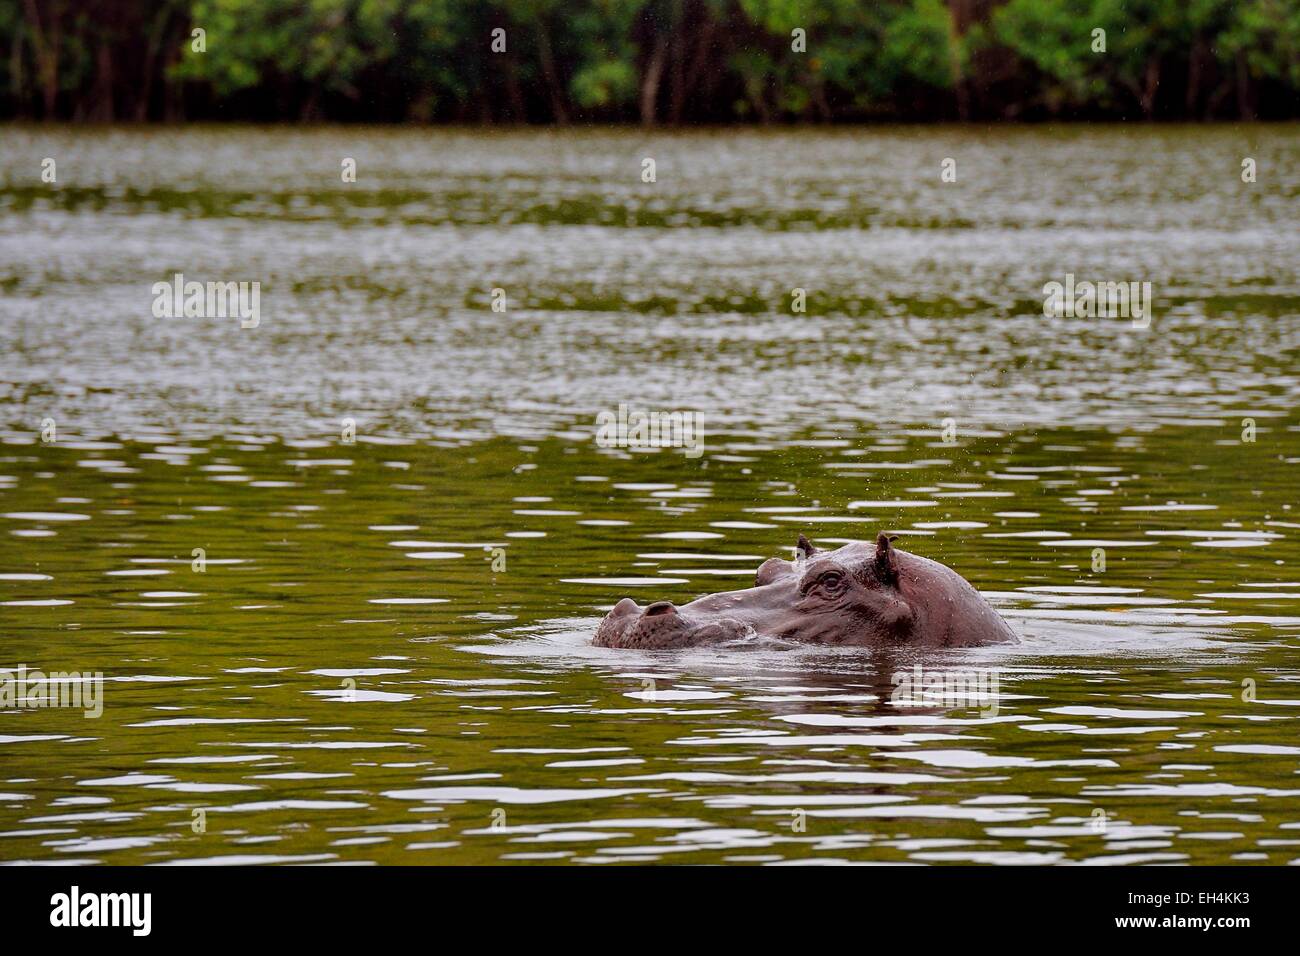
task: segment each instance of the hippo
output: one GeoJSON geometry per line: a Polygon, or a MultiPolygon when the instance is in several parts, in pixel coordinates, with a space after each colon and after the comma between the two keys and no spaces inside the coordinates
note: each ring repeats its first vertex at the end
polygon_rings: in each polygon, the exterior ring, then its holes
{"type": "Polygon", "coordinates": [[[679,607],[668,601],[656,601],[641,609],[630,597],[620,600],[601,622],[593,643],[604,648],[669,649],[723,643],[757,635],[806,644],[845,646],[911,645],[933,647],[962,647],[1019,642],[1016,633],[968,582],[944,564],[895,548],[892,537],[881,531],[875,542],[853,542],[833,550],[818,550],[800,533],[793,562],[774,557],[760,565],[753,588],[706,595],[679,607]]]}

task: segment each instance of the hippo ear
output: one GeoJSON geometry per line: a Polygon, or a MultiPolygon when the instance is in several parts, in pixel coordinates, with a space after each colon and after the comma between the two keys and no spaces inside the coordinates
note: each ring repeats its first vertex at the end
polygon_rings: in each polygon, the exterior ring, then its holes
{"type": "Polygon", "coordinates": [[[798,537],[796,548],[799,553],[804,557],[811,557],[817,550],[801,532],[798,537]]]}
{"type": "Polygon", "coordinates": [[[897,538],[882,531],[878,535],[876,542],[875,563],[877,575],[881,581],[888,583],[897,582],[898,568],[896,554],[890,543],[897,538]]]}

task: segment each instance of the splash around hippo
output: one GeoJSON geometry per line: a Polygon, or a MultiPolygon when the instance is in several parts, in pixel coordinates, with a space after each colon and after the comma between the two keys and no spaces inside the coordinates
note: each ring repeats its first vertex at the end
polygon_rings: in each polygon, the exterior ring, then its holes
{"type": "Polygon", "coordinates": [[[932,647],[956,647],[1018,642],[1015,632],[967,581],[943,564],[895,548],[889,535],[881,532],[874,543],[854,542],[834,550],[819,550],[799,534],[795,560],[772,558],[760,565],[753,588],[707,595],[680,607],[663,600],[642,608],[629,598],[622,599],[602,621],[593,643],[607,648],[668,649],[722,643],[758,634],[798,643],[844,646],[869,646],[899,642],[932,647]]]}

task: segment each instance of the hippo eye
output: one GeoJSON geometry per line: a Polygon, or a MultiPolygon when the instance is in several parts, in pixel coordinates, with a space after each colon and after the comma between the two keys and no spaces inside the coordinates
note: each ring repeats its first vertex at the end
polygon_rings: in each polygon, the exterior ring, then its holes
{"type": "Polygon", "coordinates": [[[843,589],[847,579],[843,572],[839,571],[828,571],[818,576],[816,580],[816,585],[818,588],[828,592],[834,593],[843,589]]]}

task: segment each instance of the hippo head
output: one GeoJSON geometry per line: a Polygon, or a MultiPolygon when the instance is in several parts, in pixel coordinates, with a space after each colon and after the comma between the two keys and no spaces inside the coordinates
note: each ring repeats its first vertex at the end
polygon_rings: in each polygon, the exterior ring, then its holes
{"type": "Polygon", "coordinates": [[[874,544],[855,542],[831,551],[818,550],[801,533],[793,561],[772,557],[758,568],[754,588],[708,595],[679,607],[667,601],[656,601],[643,608],[627,597],[621,600],[602,621],[594,642],[597,646],[660,649],[716,643],[758,634],[802,643],[819,644],[864,644],[909,637],[917,623],[916,613],[901,589],[899,555],[883,531],[874,544]]]}

